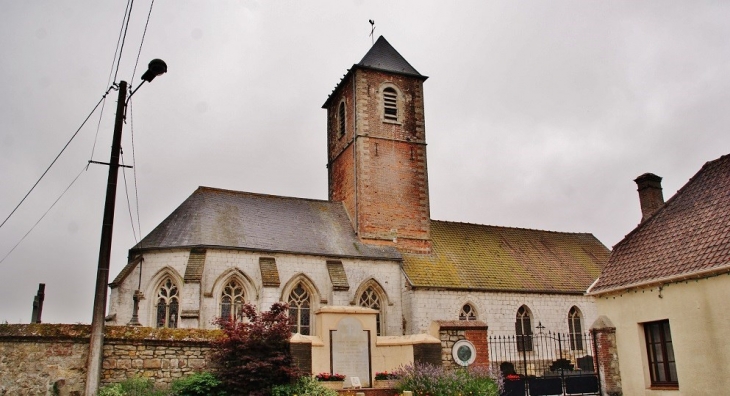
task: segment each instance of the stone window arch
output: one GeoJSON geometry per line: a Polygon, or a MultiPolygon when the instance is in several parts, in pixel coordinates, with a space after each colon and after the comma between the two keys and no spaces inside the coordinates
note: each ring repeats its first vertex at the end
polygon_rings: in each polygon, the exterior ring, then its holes
{"type": "Polygon", "coordinates": [[[314,320],[313,312],[317,309],[319,298],[319,293],[311,281],[303,274],[293,278],[284,289],[282,296],[282,301],[286,302],[289,306],[289,316],[291,332],[306,335],[315,335],[314,320]]]}
{"type": "Polygon", "coordinates": [[[363,283],[358,289],[356,293],[356,302],[358,306],[373,309],[377,311],[376,318],[376,328],[377,336],[381,336],[385,335],[385,307],[388,305],[387,296],[383,289],[378,282],[371,278],[370,280],[363,283]]]}
{"type": "Polygon", "coordinates": [[[572,306],[568,314],[568,326],[569,332],[570,346],[571,350],[583,350],[583,343],[582,314],[579,308],[572,306]]]}
{"type": "Polygon", "coordinates": [[[299,282],[291,291],[288,298],[290,324],[292,333],[298,333],[304,335],[311,335],[312,294],[302,282],[299,282]]]}
{"type": "Polygon", "coordinates": [[[459,320],[467,320],[465,321],[477,320],[478,318],[476,311],[474,307],[471,303],[467,303],[463,305],[459,314],[459,320]]]}
{"type": "Polygon", "coordinates": [[[519,351],[532,351],[533,347],[532,334],[533,336],[532,325],[532,315],[529,309],[526,305],[522,305],[517,312],[515,325],[517,349],[519,351]]]}
{"type": "Polygon", "coordinates": [[[155,301],[156,321],[156,327],[161,328],[176,328],[178,324],[179,314],[179,289],[171,277],[167,276],[162,281],[157,289],[157,293],[155,301]]]}
{"type": "Polygon", "coordinates": [[[244,286],[237,278],[233,277],[225,283],[220,296],[220,306],[219,313],[221,319],[239,321],[243,319],[243,306],[246,301],[246,295],[244,286]]]}

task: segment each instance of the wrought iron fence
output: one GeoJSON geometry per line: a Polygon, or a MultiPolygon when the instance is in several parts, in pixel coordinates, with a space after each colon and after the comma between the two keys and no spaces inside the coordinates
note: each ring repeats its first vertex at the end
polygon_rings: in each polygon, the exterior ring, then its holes
{"type": "Polygon", "coordinates": [[[577,395],[598,395],[600,386],[594,360],[593,341],[590,334],[563,334],[550,332],[530,335],[489,336],[489,356],[492,369],[501,372],[505,380],[503,396],[577,395]]]}

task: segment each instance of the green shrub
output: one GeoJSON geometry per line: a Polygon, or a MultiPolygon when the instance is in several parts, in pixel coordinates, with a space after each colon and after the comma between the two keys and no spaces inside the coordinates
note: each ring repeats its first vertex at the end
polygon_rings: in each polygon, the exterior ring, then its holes
{"type": "Polygon", "coordinates": [[[118,383],[109,385],[99,389],[98,396],[164,396],[166,392],[159,390],[155,390],[154,383],[151,379],[146,379],[139,377],[132,377],[118,383]]]}
{"type": "Polygon", "coordinates": [[[126,396],[126,395],[122,388],[121,384],[116,383],[118,384],[113,384],[100,388],[97,394],[99,396],[126,396]]]}
{"type": "Polygon", "coordinates": [[[316,396],[337,396],[337,392],[333,390],[324,387],[320,382],[313,378],[308,376],[302,376],[294,384],[281,385],[273,386],[271,390],[271,396],[295,396],[299,395],[316,396]]]}
{"type": "Polygon", "coordinates": [[[175,396],[225,396],[228,394],[223,390],[222,383],[214,375],[208,372],[200,372],[175,380],[171,385],[171,393],[175,396]]]}

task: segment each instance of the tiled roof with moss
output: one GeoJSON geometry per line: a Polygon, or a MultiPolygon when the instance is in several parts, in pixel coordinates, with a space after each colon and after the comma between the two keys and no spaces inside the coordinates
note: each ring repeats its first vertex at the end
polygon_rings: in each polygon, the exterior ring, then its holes
{"type": "Polygon", "coordinates": [[[439,221],[431,221],[431,232],[433,249],[431,254],[404,254],[404,270],[411,285],[417,288],[456,289],[520,292],[583,293],[600,274],[601,269],[608,259],[610,251],[590,233],[568,233],[439,221]]]}
{"type": "Polygon", "coordinates": [[[705,164],[680,190],[649,218],[638,226],[615,246],[609,261],[600,278],[592,288],[591,293],[602,293],[680,278],[691,278],[701,274],[710,276],[714,272],[730,271],[730,155],[726,155],[705,164]]]}

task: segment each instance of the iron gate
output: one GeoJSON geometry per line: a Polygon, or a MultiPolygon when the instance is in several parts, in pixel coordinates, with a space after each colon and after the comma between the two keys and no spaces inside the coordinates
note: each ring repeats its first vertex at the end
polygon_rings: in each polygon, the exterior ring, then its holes
{"type": "Polygon", "coordinates": [[[593,340],[591,334],[562,334],[549,332],[531,335],[501,336],[489,336],[489,354],[491,369],[502,373],[504,380],[503,396],[588,395],[598,395],[600,391],[599,380],[594,362],[593,340]]]}

